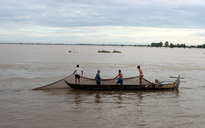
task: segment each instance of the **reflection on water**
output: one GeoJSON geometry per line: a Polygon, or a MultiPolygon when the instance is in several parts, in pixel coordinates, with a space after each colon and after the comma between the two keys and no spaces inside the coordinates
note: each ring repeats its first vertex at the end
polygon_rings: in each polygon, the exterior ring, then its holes
{"type": "MultiPolygon", "coordinates": [[[[166,113],[167,109],[174,109],[179,106],[179,102],[177,102],[179,97],[179,91],[177,90],[172,90],[150,91],[85,91],[73,90],[73,89],[66,92],[67,97],[69,97],[69,105],[75,102],[75,103],[74,107],[78,113],[78,114],[83,115],[87,115],[87,114],[95,116],[95,114],[97,114],[102,115],[101,119],[108,118],[116,117],[119,119],[131,118],[138,119],[139,116],[143,122],[139,123],[144,126],[145,125],[152,125],[148,123],[147,117],[151,117],[155,118],[156,115],[162,111],[166,113]],[[174,105],[169,103],[172,99],[175,103],[174,105]],[[70,98],[73,94],[76,96],[71,99],[70,98]],[[163,107],[167,107],[166,111],[163,107]],[[90,113],[90,111],[91,110],[94,112],[90,113]],[[124,113],[126,111],[129,113],[124,113]]],[[[134,120],[130,121],[133,123],[134,120]]],[[[61,93],[63,92],[58,92],[61,93]]]]}
{"type": "Polygon", "coordinates": [[[100,104],[107,103],[107,99],[111,98],[112,100],[109,101],[109,103],[120,104],[129,104],[133,102],[137,103],[139,105],[144,103],[143,100],[148,98],[152,98],[157,99],[162,96],[164,96],[163,99],[166,98],[177,98],[179,95],[180,90],[147,90],[129,91],[97,91],[81,90],[67,89],[69,90],[57,89],[49,89],[51,90],[46,90],[42,91],[47,95],[54,96],[65,96],[69,99],[65,101],[68,102],[78,104],[88,103],[87,102],[94,104],[92,103],[100,104]]]}
{"type": "Polygon", "coordinates": [[[0,127],[77,127],[106,127],[110,128],[117,127],[127,127],[132,128],[141,127],[145,128],[152,127],[204,127],[205,109],[204,110],[205,84],[204,66],[205,58],[204,50],[200,49],[181,49],[132,47],[82,46],[63,46],[31,45],[1,45],[0,48],[0,103],[0,118],[1,120],[0,127]],[[136,66],[141,64],[145,78],[151,81],[155,79],[170,81],[169,76],[175,76],[180,75],[185,78],[186,83],[180,83],[179,90],[139,91],[91,91],[68,89],[61,89],[38,91],[31,91],[30,89],[51,83],[70,75],[74,71],[76,64],[80,64],[84,71],[84,76],[94,78],[97,70],[100,69],[102,78],[112,78],[116,76],[120,68],[125,77],[136,76],[139,74],[136,66]],[[123,52],[119,54],[97,54],[98,49],[113,51],[114,49],[123,52]],[[77,53],[67,53],[74,48],[77,53]]]}
{"type": "Polygon", "coordinates": [[[96,93],[95,96],[95,103],[100,103],[100,100],[101,98],[99,93],[96,93]]]}

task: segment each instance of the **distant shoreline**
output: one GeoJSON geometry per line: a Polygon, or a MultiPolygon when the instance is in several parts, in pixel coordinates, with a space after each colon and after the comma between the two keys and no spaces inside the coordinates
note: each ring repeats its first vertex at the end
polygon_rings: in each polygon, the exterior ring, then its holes
{"type": "MultiPolygon", "coordinates": [[[[71,44],[55,43],[0,43],[1,44],[9,44],[24,45],[80,45],[87,46],[85,45],[90,46],[123,46],[121,47],[125,46],[140,47],[156,47],[158,48],[159,47],[160,49],[160,46],[142,45],[143,44],[85,44],[83,43],[71,44]]],[[[204,44],[202,45],[193,45],[182,47],[181,47],[177,45],[176,45],[173,47],[168,46],[167,48],[203,48],[204,50],[204,47],[205,49],[204,44]]],[[[161,46],[161,47],[165,47],[166,46],[161,46]]]]}
{"type": "Polygon", "coordinates": [[[88,44],[80,43],[74,44],[70,44],[56,43],[0,43],[1,44],[17,44],[22,45],[20,44],[33,45],[82,45],[97,46],[148,46],[146,45],[140,45],[126,44],[88,44]]]}

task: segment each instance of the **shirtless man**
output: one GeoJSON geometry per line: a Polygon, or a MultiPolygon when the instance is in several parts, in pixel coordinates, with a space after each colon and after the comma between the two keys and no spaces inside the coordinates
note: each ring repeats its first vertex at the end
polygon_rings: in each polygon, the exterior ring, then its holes
{"type": "Polygon", "coordinates": [[[122,84],[123,86],[123,73],[122,75],[121,70],[119,70],[119,74],[113,79],[115,79],[119,77],[118,81],[117,82],[116,84],[117,86],[119,82],[121,86],[122,84]]]}
{"type": "Polygon", "coordinates": [[[139,67],[141,66],[137,66],[138,69],[140,74],[139,77],[140,84],[142,84],[143,72],[141,68],[139,67]]]}

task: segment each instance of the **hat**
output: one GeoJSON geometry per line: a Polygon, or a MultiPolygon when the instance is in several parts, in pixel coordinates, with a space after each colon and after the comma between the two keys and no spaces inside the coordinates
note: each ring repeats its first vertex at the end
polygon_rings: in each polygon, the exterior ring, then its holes
{"type": "Polygon", "coordinates": [[[100,71],[99,69],[98,72],[100,71]]]}

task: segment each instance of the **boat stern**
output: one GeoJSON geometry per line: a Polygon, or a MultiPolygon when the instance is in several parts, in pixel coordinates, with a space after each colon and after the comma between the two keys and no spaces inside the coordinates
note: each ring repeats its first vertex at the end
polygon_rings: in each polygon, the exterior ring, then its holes
{"type": "Polygon", "coordinates": [[[180,74],[177,78],[177,81],[176,79],[174,87],[178,89],[180,82],[180,74]]]}

